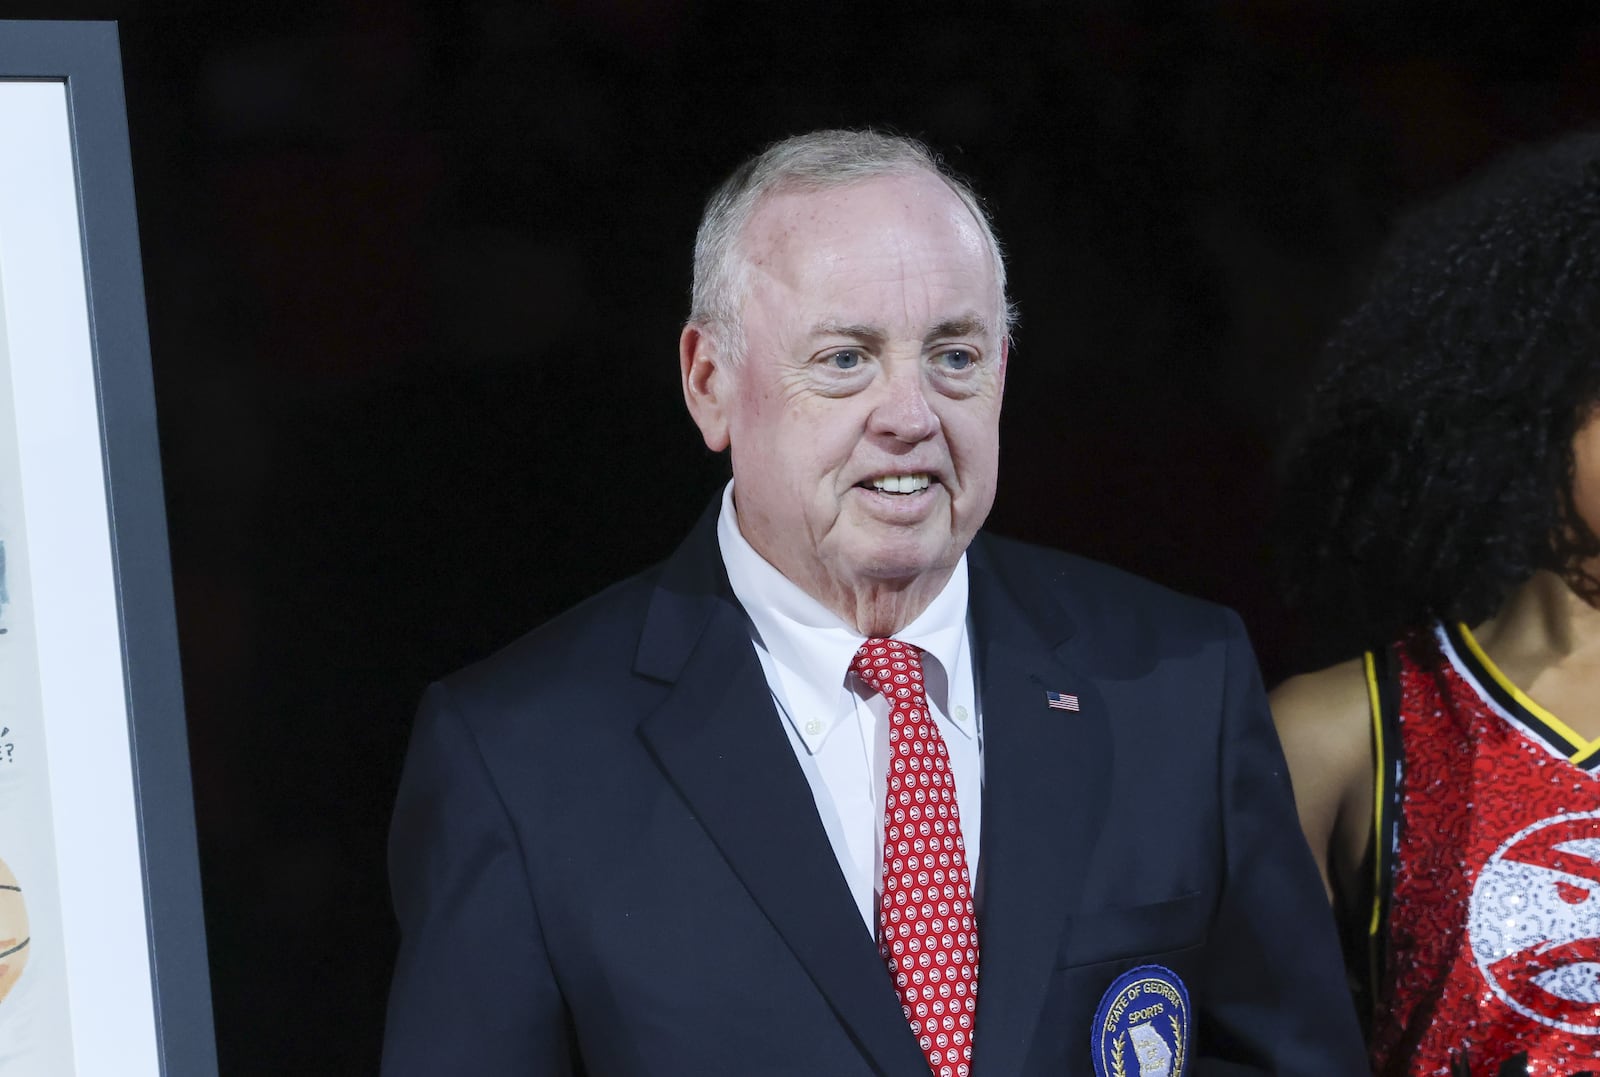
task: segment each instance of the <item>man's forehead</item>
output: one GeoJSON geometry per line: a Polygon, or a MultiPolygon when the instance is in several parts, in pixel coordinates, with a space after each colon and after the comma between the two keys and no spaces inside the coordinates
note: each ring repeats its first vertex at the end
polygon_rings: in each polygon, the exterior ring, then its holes
{"type": "Polygon", "coordinates": [[[769,196],[753,216],[740,243],[739,259],[752,278],[787,288],[824,289],[859,266],[882,266],[890,276],[906,270],[936,277],[967,277],[966,285],[999,287],[999,276],[990,247],[960,199],[937,176],[929,175],[880,177],[836,188],[779,192],[769,196]]]}

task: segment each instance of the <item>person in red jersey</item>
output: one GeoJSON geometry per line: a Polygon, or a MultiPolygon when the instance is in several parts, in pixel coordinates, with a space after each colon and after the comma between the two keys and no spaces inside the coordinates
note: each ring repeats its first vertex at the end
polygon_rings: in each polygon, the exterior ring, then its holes
{"type": "Polygon", "coordinates": [[[1354,986],[1364,1003],[1374,1072],[1412,1077],[1563,1077],[1600,1072],[1600,472],[1600,135],[1583,135],[1507,158],[1405,222],[1381,259],[1368,295],[1329,343],[1329,366],[1287,465],[1283,554],[1293,593],[1328,639],[1364,656],[1285,682],[1271,697],[1303,824],[1343,927],[1354,986]]]}

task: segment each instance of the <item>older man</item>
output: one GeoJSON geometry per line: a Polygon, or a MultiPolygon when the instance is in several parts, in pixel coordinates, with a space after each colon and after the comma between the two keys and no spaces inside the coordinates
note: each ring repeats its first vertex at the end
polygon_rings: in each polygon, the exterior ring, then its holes
{"type": "Polygon", "coordinates": [[[918,143],[868,132],[829,131],[780,142],[740,168],[711,199],[696,243],[694,309],[679,343],[684,397],[708,446],[730,451],[733,481],[668,562],[573,609],[486,662],[432,687],[422,706],[396,809],[390,864],[402,938],[386,1037],[385,1074],[789,1075],[943,1077],[1134,1073],[1152,1057],[1173,1073],[1358,1074],[1363,1062],[1318,877],[1303,842],[1248,646],[1233,615],[1084,561],[980,534],[995,493],[1009,318],[1000,250],[977,199],[918,143]]]}

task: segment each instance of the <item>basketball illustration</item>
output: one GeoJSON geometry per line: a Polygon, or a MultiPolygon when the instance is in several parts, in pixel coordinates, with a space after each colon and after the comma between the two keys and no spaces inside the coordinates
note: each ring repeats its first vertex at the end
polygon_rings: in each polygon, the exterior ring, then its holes
{"type": "Polygon", "coordinates": [[[29,926],[20,885],[4,860],[0,860],[0,1005],[21,977],[29,954],[29,926]]]}

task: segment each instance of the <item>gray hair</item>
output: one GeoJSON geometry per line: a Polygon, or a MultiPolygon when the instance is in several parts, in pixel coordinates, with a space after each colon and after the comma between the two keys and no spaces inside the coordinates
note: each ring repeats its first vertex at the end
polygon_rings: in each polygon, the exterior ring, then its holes
{"type": "Polygon", "coordinates": [[[971,213],[991,252],[1002,302],[1002,333],[1008,336],[1016,314],[1006,295],[1004,254],[987,212],[971,187],[920,140],[870,130],[830,129],[791,137],[773,144],[738,167],[710,196],[696,235],[689,323],[711,334],[736,361],[743,357],[745,346],[741,315],[747,287],[746,266],[737,247],[744,231],[763,199],[779,191],[819,191],[879,177],[929,173],[943,180],[971,213]]]}

